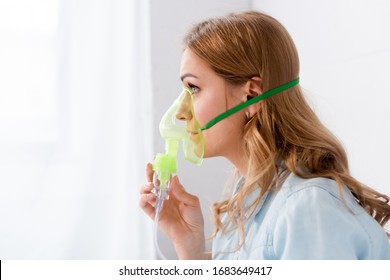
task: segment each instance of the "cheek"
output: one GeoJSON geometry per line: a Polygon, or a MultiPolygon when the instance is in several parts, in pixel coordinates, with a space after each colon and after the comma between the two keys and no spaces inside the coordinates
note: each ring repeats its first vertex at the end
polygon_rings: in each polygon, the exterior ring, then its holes
{"type": "Polygon", "coordinates": [[[210,121],[222,113],[227,109],[223,106],[220,105],[224,102],[222,102],[216,98],[212,99],[213,98],[208,98],[210,99],[200,100],[195,102],[194,107],[194,113],[196,118],[202,127],[203,127],[210,121]]]}
{"type": "MultiPolygon", "coordinates": [[[[220,149],[222,149],[224,140],[230,138],[225,132],[223,121],[216,124],[212,127],[202,132],[204,144],[204,157],[211,157],[220,155],[220,149]]],[[[219,114],[219,111],[218,113],[212,110],[206,110],[208,109],[203,110],[199,109],[197,113],[199,117],[198,121],[203,128],[205,125],[219,114]]]]}
{"type": "Polygon", "coordinates": [[[208,111],[207,106],[203,106],[205,105],[204,102],[198,101],[196,101],[194,105],[194,112],[196,120],[198,121],[202,128],[206,123],[207,121],[208,111]]]}

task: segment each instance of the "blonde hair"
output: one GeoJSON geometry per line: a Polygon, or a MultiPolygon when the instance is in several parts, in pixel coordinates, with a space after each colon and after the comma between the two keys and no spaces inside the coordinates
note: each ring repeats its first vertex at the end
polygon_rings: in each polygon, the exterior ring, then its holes
{"type": "MultiPolygon", "coordinates": [[[[245,217],[245,212],[253,213],[266,192],[272,187],[280,187],[282,179],[292,172],[302,178],[325,177],[336,181],[340,189],[344,185],[350,190],[359,204],[383,227],[390,217],[389,197],[374,190],[354,179],[349,172],[347,156],[342,146],[336,138],[320,121],[307,103],[299,86],[295,86],[283,92],[264,100],[260,110],[244,127],[244,143],[248,166],[245,181],[236,194],[212,205],[215,227],[214,236],[220,229],[224,232],[238,229],[242,237],[241,247],[245,239],[244,224],[251,215],[245,217]],[[244,208],[244,199],[257,188],[260,188],[260,194],[254,203],[244,208]],[[219,218],[222,213],[228,213],[228,221],[224,226],[219,218]]],[[[231,84],[243,84],[255,75],[261,77],[263,92],[296,79],[299,75],[299,60],[296,48],[286,29],[275,19],[265,14],[253,11],[249,12],[230,14],[224,17],[209,19],[194,26],[185,37],[184,45],[209,64],[216,73],[231,84]]]]}

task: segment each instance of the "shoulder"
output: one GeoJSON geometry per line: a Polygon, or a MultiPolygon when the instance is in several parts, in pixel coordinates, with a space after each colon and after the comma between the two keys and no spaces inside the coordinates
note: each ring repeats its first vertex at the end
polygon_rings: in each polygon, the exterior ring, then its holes
{"type": "Polygon", "coordinates": [[[365,212],[356,201],[348,189],[344,187],[339,188],[335,181],[325,178],[303,179],[291,174],[276,195],[272,207],[273,222],[272,226],[274,255],[278,258],[298,259],[342,259],[375,258],[372,248],[379,248],[379,243],[387,245],[387,251],[390,247],[384,231],[376,221],[365,212]]]}
{"type": "Polygon", "coordinates": [[[333,210],[339,210],[341,214],[346,214],[347,212],[355,214],[359,214],[365,211],[356,201],[349,189],[344,186],[339,187],[335,180],[319,177],[307,179],[302,178],[295,175],[291,174],[284,183],[278,192],[277,199],[286,207],[296,209],[296,211],[302,210],[302,206],[306,211],[307,207],[317,211],[325,210],[328,206],[333,210]],[[336,206],[336,209],[332,208],[336,206]]]}
{"type": "Polygon", "coordinates": [[[353,196],[347,188],[343,187],[339,188],[337,184],[334,180],[319,177],[310,179],[301,178],[292,174],[287,179],[276,195],[273,206],[278,208],[278,221],[282,223],[287,220],[296,222],[293,229],[299,228],[304,221],[307,231],[314,230],[314,225],[330,226],[336,224],[342,220],[350,220],[354,214],[361,214],[365,211],[356,203],[353,196]]]}
{"type": "Polygon", "coordinates": [[[326,178],[319,177],[308,179],[301,178],[293,174],[291,174],[284,183],[281,188],[279,192],[279,196],[283,199],[287,200],[290,202],[294,202],[294,198],[302,196],[310,196],[315,199],[318,195],[321,199],[323,195],[331,199],[340,201],[346,194],[350,201],[351,197],[349,192],[345,187],[340,190],[342,190],[341,194],[337,183],[333,180],[326,178]]]}

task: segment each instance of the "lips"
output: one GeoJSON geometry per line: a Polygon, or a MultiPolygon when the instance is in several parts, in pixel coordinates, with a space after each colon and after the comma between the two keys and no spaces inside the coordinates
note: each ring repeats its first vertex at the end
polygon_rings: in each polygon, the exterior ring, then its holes
{"type": "Polygon", "coordinates": [[[198,131],[194,131],[186,129],[186,132],[192,136],[194,135],[198,135],[200,133],[198,131]]]}

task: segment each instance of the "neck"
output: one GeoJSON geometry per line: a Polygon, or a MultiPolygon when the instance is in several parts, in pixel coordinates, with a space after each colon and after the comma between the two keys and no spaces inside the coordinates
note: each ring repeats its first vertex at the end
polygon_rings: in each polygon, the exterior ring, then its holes
{"type": "Polygon", "coordinates": [[[241,176],[245,176],[248,166],[248,160],[246,156],[243,148],[239,149],[237,149],[237,151],[226,156],[226,157],[235,167],[238,171],[240,175],[241,176]]]}

